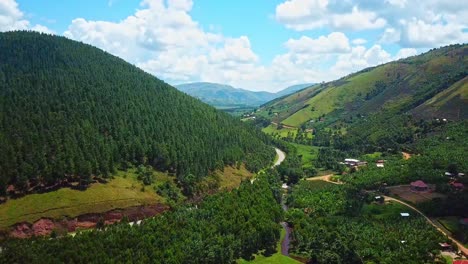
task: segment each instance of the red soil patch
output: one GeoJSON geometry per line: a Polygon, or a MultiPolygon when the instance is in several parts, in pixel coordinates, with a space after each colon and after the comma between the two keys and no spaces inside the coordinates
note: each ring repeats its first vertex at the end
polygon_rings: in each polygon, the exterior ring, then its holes
{"type": "Polygon", "coordinates": [[[70,219],[66,218],[62,220],[56,220],[43,218],[33,223],[33,224],[25,222],[16,224],[10,229],[9,236],[17,238],[26,238],[34,236],[46,236],[51,234],[53,230],[56,230],[64,232],[74,232],[81,229],[86,229],[95,228],[97,223],[102,219],[104,220],[104,224],[108,225],[116,223],[121,221],[123,217],[127,217],[131,221],[136,221],[155,216],[169,209],[167,205],[160,204],[155,205],[131,207],[123,209],[118,209],[100,214],[86,214],[70,219]]]}

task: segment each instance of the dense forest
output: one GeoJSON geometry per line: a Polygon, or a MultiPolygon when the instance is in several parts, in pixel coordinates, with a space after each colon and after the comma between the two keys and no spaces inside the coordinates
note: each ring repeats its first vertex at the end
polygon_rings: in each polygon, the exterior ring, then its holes
{"type": "Polygon", "coordinates": [[[278,202],[279,196],[279,182],[277,178],[264,173],[253,183],[246,181],[237,189],[230,192],[222,192],[206,198],[200,205],[194,206],[187,205],[152,219],[145,220],[142,224],[131,227],[127,222],[108,227],[103,231],[97,230],[56,239],[42,238],[26,240],[10,240],[2,244],[3,251],[0,255],[0,263],[108,263],[112,262],[129,263],[231,263],[240,258],[251,259],[253,254],[262,250],[266,255],[276,251],[276,245],[280,235],[280,222],[282,218],[282,211],[278,202]]]}
{"type": "Polygon", "coordinates": [[[80,181],[84,186],[94,175],[106,177],[118,169],[124,169],[133,165],[150,165],[159,170],[176,174],[182,186],[191,184],[215,169],[221,169],[226,165],[233,165],[239,162],[245,162],[249,170],[255,171],[266,166],[274,157],[274,150],[266,145],[268,138],[259,131],[189,96],[122,60],[94,47],[60,37],[30,32],[9,32],[0,34],[0,195],[5,194],[6,185],[11,184],[23,192],[35,186],[52,185],[65,180],[80,181]]]}
{"type": "Polygon", "coordinates": [[[292,243],[292,253],[310,259],[310,263],[433,263],[438,253],[439,243],[448,240],[427,223],[425,219],[410,211],[410,215],[407,219],[400,216],[400,212],[408,212],[408,208],[395,204],[381,204],[372,202],[374,198],[354,187],[333,185],[325,182],[311,182],[303,181],[294,188],[292,195],[287,199],[291,209],[287,212],[287,221],[293,226],[292,243]]]}

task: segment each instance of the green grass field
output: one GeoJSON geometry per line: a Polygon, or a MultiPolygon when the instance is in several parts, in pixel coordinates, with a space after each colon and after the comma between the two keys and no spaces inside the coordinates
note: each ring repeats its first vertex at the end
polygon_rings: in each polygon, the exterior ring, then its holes
{"type": "Polygon", "coordinates": [[[316,96],[312,97],[306,103],[308,106],[296,112],[284,120],[283,121],[284,124],[292,126],[299,126],[311,119],[316,119],[322,115],[326,115],[335,110],[340,109],[344,110],[347,106],[348,103],[368,92],[374,87],[374,83],[378,80],[385,80],[389,78],[385,75],[389,67],[390,66],[387,65],[374,69],[368,72],[363,73],[347,78],[343,83],[334,83],[328,88],[316,96]]]}
{"type": "Polygon", "coordinates": [[[156,182],[151,186],[146,186],[144,191],[142,191],[142,183],[137,180],[134,171],[130,170],[129,172],[119,172],[115,177],[106,184],[94,183],[86,191],[73,190],[69,188],[63,188],[56,191],[40,194],[31,194],[18,199],[11,199],[0,206],[0,229],[3,229],[16,223],[25,221],[31,223],[43,217],[58,219],[66,216],[73,217],[88,213],[100,213],[119,208],[160,203],[166,200],[155,193],[153,187],[166,181],[172,181],[172,178],[162,173],[156,172],[156,182]]]}
{"type": "Polygon", "coordinates": [[[239,169],[238,169],[234,167],[225,167],[224,171],[222,172],[218,172],[219,177],[220,181],[220,189],[226,189],[230,190],[239,187],[240,183],[244,180],[249,179],[253,177],[253,173],[252,173],[246,169],[244,165],[241,165],[239,169]]]}
{"type": "Polygon", "coordinates": [[[275,136],[275,135],[279,135],[281,137],[287,137],[289,133],[290,134],[294,137],[297,135],[297,131],[298,129],[287,128],[277,129],[276,125],[275,125],[272,124],[267,127],[263,128],[262,131],[267,134],[275,136]]]}
{"type": "Polygon", "coordinates": [[[281,237],[278,243],[277,248],[277,253],[273,254],[272,256],[266,257],[260,254],[259,255],[255,255],[255,259],[250,261],[247,261],[243,259],[238,260],[238,264],[254,263],[257,264],[295,264],[302,263],[289,257],[285,256],[281,254],[281,242],[283,239],[285,235],[285,231],[283,228],[281,232],[281,237]]]}
{"type": "Polygon", "coordinates": [[[293,143],[290,143],[295,147],[296,147],[298,154],[302,156],[302,161],[303,167],[308,168],[306,167],[311,167],[313,163],[317,158],[319,148],[315,146],[311,146],[293,143]]]}

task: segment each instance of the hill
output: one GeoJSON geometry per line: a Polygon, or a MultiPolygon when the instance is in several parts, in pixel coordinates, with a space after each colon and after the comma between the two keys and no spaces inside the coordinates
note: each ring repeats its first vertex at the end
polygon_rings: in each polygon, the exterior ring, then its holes
{"type": "Polygon", "coordinates": [[[430,51],[421,55],[389,63],[376,67],[368,68],[335,81],[311,87],[297,92],[279,100],[275,100],[264,105],[258,114],[265,117],[276,120],[286,125],[298,127],[310,121],[326,120],[328,124],[362,114],[376,113],[384,111],[399,114],[409,112],[415,116],[424,118],[447,117],[458,119],[466,118],[466,106],[468,102],[466,97],[468,65],[468,45],[453,45],[430,51]]]}
{"type": "Polygon", "coordinates": [[[176,85],[176,88],[194,97],[198,98],[204,102],[209,104],[218,108],[251,107],[255,107],[282,96],[287,95],[311,85],[313,84],[301,84],[289,87],[277,93],[263,92],[264,91],[256,92],[232,87],[232,86],[220,84],[203,82],[199,82],[197,83],[191,83],[176,85]]]}
{"type": "Polygon", "coordinates": [[[255,171],[267,165],[274,157],[274,149],[266,145],[268,139],[259,131],[177,90],[164,82],[120,59],[94,47],[60,37],[29,32],[0,33],[0,150],[0,195],[5,195],[6,187],[12,184],[17,191],[29,192],[50,186],[58,186],[67,182],[78,182],[85,187],[95,176],[107,177],[115,173],[117,169],[124,170],[131,166],[143,164],[176,175],[179,183],[186,189],[210,173],[227,165],[245,162],[249,170],[255,171]]]}

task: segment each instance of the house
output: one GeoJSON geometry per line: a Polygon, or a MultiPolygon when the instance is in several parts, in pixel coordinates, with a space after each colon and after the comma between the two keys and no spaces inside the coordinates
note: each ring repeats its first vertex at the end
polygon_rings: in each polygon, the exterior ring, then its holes
{"type": "Polygon", "coordinates": [[[282,184],[282,189],[287,189],[290,187],[285,183],[282,184]]]}
{"type": "Polygon", "coordinates": [[[445,176],[450,177],[454,176],[453,175],[453,174],[449,172],[445,172],[445,176]]]}
{"type": "Polygon", "coordinates": [[[383,168],[384,166],[385,161],[383,160],[379,160],[376,162],[376,166],[380,168],[383,168]]]}
{"type": "Polygon", "coordinates": [[[451,185],[451,187],[456,190],[463,190],[464,188],[464,184],[462,183],[457,182],[453,182],[449,184],[451,185]]]}
{"type": "Polygon", "coordinates": [[[429,190],[428,185],[422,181],[421,180],[417,180],[419,181],[411,182],[410,187],[412,191],[419,192],[424,192],[429,190]]]}
{"type": "Polygon", "coordinates": [[[383,203],[384,201],[384,197],[380,196],[375,196],[375,201],[378,203],[383,203]]]}
{"type": "Polygon", "coordinates": [[[463,173],[458,173],[458,177],[464,177],[466,175],[463,173]]]}
{"type": "Polygon", "coordinates": [[[401,213],[399,214],[403,217],[408,217],[411,215],[408,213],[401,213]]]}
{"type": "Polygon", "coordinates": [[[350,167],[356,167],[363,166],[367,166],[368,163],[364,161],[362,161],[355,159],[347,158],[346,160],[345,158],[344,164],[350,167]]]}
{"type": "Polygon", "coordinates": [[[439,243],[439,246],[440,244],[442,250],[450,250],[452,248],[450,244],[443,242],[445,243],[439,243]]]}
{"type": "Polygon", "coordinates": [[[344,163],[347,165],[352,166],[356,166],[360,161],[356,159],[347,158],[344,163]]]}

